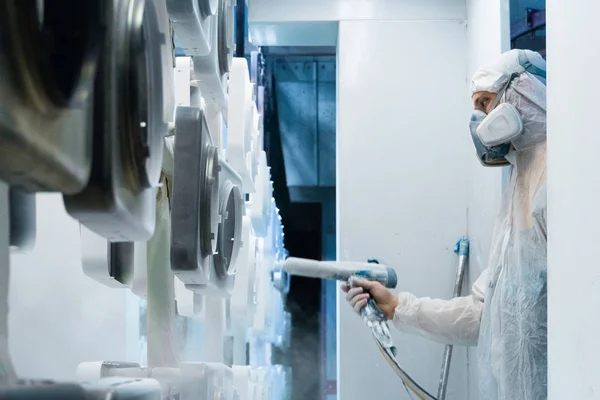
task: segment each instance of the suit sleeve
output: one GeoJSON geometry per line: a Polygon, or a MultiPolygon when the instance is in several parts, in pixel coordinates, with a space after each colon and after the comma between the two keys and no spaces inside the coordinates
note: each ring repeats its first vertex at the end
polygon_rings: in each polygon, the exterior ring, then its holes
{"type": "Polygon", "coordinates": [[[418,298],[412,294],[405,292],[398,295],[399,302],[396,308],[393,323],[398,330],[403,332],[417,334],[432,340],[446,344],[470,346],[477,346],[479,331],[485,293],[488,283],[488,270],[486,269],[479,277],[472,287],[471,295],[446,300],[427,298],[418,298]]]}

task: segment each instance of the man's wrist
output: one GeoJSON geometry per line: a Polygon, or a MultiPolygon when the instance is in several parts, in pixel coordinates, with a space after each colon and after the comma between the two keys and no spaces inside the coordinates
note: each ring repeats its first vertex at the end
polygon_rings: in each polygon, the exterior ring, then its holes
{"type": "Polygon", "coordinates": [[[392,304],[390,306],[390,310],[388,310],[387,314],[387,318],[388,320],[392,320],[394,319],[395,311],[399,301],[397,296],[393,296],[392,304]]]}

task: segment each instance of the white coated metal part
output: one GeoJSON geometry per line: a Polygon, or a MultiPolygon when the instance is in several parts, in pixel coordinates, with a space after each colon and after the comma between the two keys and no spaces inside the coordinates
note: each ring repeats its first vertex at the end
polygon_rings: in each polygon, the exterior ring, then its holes
{"type": "Polygon", "coordinates": [[[229,367],[220,363],[200,362],[193,363],[189,362],[182,365],[182,378],[183,382],[180,400],[212,399],[229,400],[233,400],[234,396],[234,385],[233,370],[229,367]]]}
{"type": "Polygon", "coordinates": [[[159,183],[163,153],[163,138],[168,130],[168,123],[173,118],[172,107],[168,111],[173,81],[165,90],[172,72],[165,56],[172,40],[161,31],[164,26],[161,4],[140,0],[114,1],[106,9],[108,44],[104,49],[101,72],[96,79],[95,86],[99,94],[95,96],[94,142],[96,146],[93,153],[91,178],[83,191],[75,195],[64,195],[65,206],[69,214],[80,221],[86,227],[113,242],[146,241],[153,235],[155,222],[155,188],[159,183]],[[135,70],[137,79],[133,82],[129,73],[123,72],[135,70]],[[163,63],[156,63],[155,59],[161,59],[163,63]],[[122,131],[129,131],[129,135],[123,135],[122,131]]]}
{"type": "Polygon", "coordinates": [[[254,182],[256,169],[255,164],[256,158],[252,153],[252,141],[256,134],[257,126],[256,113],[256,107],[253,96],[253,85],[250,81],[247,62],[245,58],[234,58],[232,64],[229,83],[228,132],[227,151],[227,159],[231,166],[242,176],[244,193],[252,193],[256,190],[254,182]]]}
{"type": "Polygon", "coordinates": [[[210,53],[215,33],[213,26],[217,24],[217,19],[215,15],[218,10],[218,5],[221,0],[167,0],[167,7],[172,21],[177,38],[186,55],[191,56],[205,56],[210,53]]]}
{"type": "Polygon", "coordinates": [[[191,283],[184,279],[185,275],[178,274],[186,284],[186,288],[195,292],[209,297],[228,298],[232,295],[234,288],[237,261],[242,243],[242,220],[244,212],[244,203],[241,190],[241,178],[227,163],[224,159],[219,158],[219,166],[218,225],[216,240],[216,251],[206,264],[210,269],[206,282],[201,284],[191,283]]]}
{"type": "MultiPolygon", "coordinates": [[[[168,12],[166,0],[154,0],[157,8],[159,27],[162,38],[160,42],[161,46],[162,81],[163,85],[162,91],[163,99],[163,120],[166,122],[174,122],[175,97],[174,86],[175,88],[173,70],[176,66],[176,60],[174,50],[174,41],[172,25],[172,21],[168,12]]],[[[208,0],[213,2],[216,0],[208,0]]]]}
{"type": "Polygon", "coordinates": [[[233,9],[233,5],[230,0],[220,0],[219,9],[216,16],[217,22],[211,26],[212,31],[210,53],[204,56],[197,56],[193,58],[194,66],[194,74],[201,92],[202,96],[207,103],[212,102],[217,104],[221,107],[224,116],[226,116],[228,107],[227,94],[227,84],[232,55],[233,55],[233,36],[232,31],[234,19],[233,9]]]}
{"type": "Polygon", "coordinates": [[[219,181],[220,185],[219,194],[219,224],[217,242],[217,253],[215,256],[215,267],[217,274],[220,278],[224,278],[233,277],[236,272],[237,261],[242,243],[242,222],[244,214],[245,204],[241,188],[242,186],[242,180],[239,174],[222,158],[219,158],[220,170],[219,181]]]}
{"type": "Polygon", "coordinates": [[[252,110],[252,114],[251,139],[250,152],[248,161],[250,173],[254,181],[256,180],[256,176],[258,173],[258,162],[260,154],[263,149],[262,143],[263,139],[262,129],[262,123],[261,116],[256,108],[257,107],[253,104],[252,110]]]}
{"type": "Polygon", "coordinates": [[[85,362],[78,365],[76,373],[78,380],[93,380],[118,376],[122,377],[139,379],[150,378],[160,383],[163,399],[170,399],[174,396],[201,399],[233,399],[233,371],[228,367],[220,363],[208,362],[184,363],[180,367],[153,367],[141,366],[135,363],[118,361],[101,361],[97,362],[85,362]],[[198,397],[190,397],[195,393],[198,397]]]}
{"type": "Polygon", "coordinates": [[[177,305],[177,310],[178,314],[186,317],[198,319],[204,319],[205,302],[203,300],[203,296],[188,289],[179,278],[175,277],[175,297],[177,305]]]}
{"type": "Polygon", "coordinates": [[[222,115],[220,106],[214,103],[208,102],[210,103],[205,103],[203,109],[204,109],[208,127],[215,146],[220,150],[220,154],[223,155],[224,153],[225,137],[223,130],[224,123],[222,115]]]}
{"type": "Polygon", "coordinates": [[[270,179],[270,169],[267,165],[266,153],[262,151],[259,156],[258,163],[258,172],[256,178],[256,192],[250,196],[250,204],[252,222],[256,237],[266,237],[270,219],[272,191],[272,183],[270,179]]]}
{"type": "Polygon", "coordinates": [[[195,80],[193,74],[193,63],[191,57],[176,57],[176,66],[174,70],[174,84],[175,106],[191,106],[191,83],[195,80]]]}
{"type": "Polygon", "coordinates": [[[265,240],[262,238],[258,238],[258,254],[256,277],[257,283],[258,301],[257,308],[253,323],[253,329],[257,334],[262,335],[266,334],[271,323],[270,306],[273,294],[275,290],[271,284],[270,267],[267,265],[269,257],[265,249],[265,240]]]}
{"type": "Polygon", "coordinates": [[[84,274],[96,281],[106,286],[114,288],[125,288],[130,286],[131,280],[131,274],[133,270],[133,244],[128,242],[118,243],[110,243],[103,237],[88,229],[84,226],[80,226],[82,259],[82,266],[84,274]]]}
{"type": "Polygon", "coordinates": [[[147,276],[147,251],[146,242],[123,242],[111,243],[84,226],[80,226],[82,261],[82,268],[85,275],[107,287],[116,288],[130,288],[133,293],[141,298],[146,298],[147,276]]]}
{"type": "Polygon", "coordinates": [[[242,239],[242,245],[238,259],[234,293],[230,302],[232,324],[238,327],[250,328],[252,325],[257,305],[257,291],[256,287],[257,261],[256,257],[257,249],[257,244],[253,232],[250,217],[246,216],[243,218],[242,239]]]}

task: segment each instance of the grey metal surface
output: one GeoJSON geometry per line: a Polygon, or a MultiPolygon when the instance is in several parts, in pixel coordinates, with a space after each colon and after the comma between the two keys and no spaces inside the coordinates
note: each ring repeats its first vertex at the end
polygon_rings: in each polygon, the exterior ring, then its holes
{"type": "Polygon", "coordinates": [[[220,75],[224,75],[230,72],[232,62],[234,47],[234,42],[233,31],[234,21],[233,6],[230,5],[228,0],[219,0],[218,19],[218,55],[220,75]]]}
{"type": "Polygon", "coordinates": [[[215,253],[219,205],[218,200],[219,181],[218,170],[218,155],[215,149],[202,109],[193,107],[177,107],[176,119],[175,163],[173,180],[171,242],[171,267],[185,284],[206,284],[210,276],[210,257],[215,253]]]}
{"type": "Polygon", "coordinates": [[[119,282],[125,285],[131,282],[133,278],[134,264],[134,242],[125,242],[113,243],[107,242],[109,266],[109,275],[119,282]]]}
{"type": "Polygon", "coordinates": [[[10,242],[11,250],[21,252],[27,252],[32,250],[35,245],[36,235],[36,197],[35,193],[29,193],[17,188],[13,187],[9,191],[10,223],[10,242]]]}
{"type": "Polygon", "coordinates": [[[125,400],[129,399],[134,400],[162,400],[162,392],[160,384],[155,379],[136,379],[116,377],[103,378],[97,381],[82,383],[82,386],[87,393],[87,400],[125,400]]]}
{"type": "Polygon", "coordinates": [[[64,196],[65,205],[69,214],[93,231],[113,242],[134,241],[145,241],[153,235],[155,215],[155,188],[158,184],[163,154],[163,138],[168,129],[167,121],[163,120],[162,64],[155,61],[161,58],[164,37],[160,31],[157,10],[154,2],[139,0],[111,0],[103,10],[104,18],[108,21],[106,41],[102,56],[102,64],[95,82],[94,148],[91,178],[83,191],[77,194],[64,196]]]}
{"type": "Polygon", "coordinates": [[[0,179],[30,191],[55,191],[73,194],[83,189],[90,176],[92,145],[92,130],[91,126],[95,76],[99,52],[101,21],[97,8],[106,2],[83,2],[72,0],[65,1],[60,9],[51,5],[43,13],[43,22],[39,24],[38,1],[9,0],[0,2],[0,101],[0,179]]]}
{"type": "Polygon", "coordinates": [[[29,400],[33,399],[40,400],[162,400],[162,394],[160,385],[155,379],[138,379],[114,377],[109,377],[90,382],[78,383],[61,383],[50,381],[22,381],[15,385],[0,387],[0,398],[4,400],[29,400]]]}
{"type": "Polygon", "coordinates": [[[9,302],[10,262],[11,260],[9,248],[10,240],[10,233],[7,221],[9,221],[9,186],[0,180],[0,385],[5,385],[13,382],[16,378],[16,373],[9,350],[8,336],[9,332],[8,324],[9,310],[9,302]]]}
{"type": "Polygon", "coordinates": [[[276,81],[278,115],[284,158],[288,186],[316,186],[320,187],[335,186],[335,101],[336,97],[335,82],[335,57],[281,57],[274,60],[274,73],[276,81]]]}

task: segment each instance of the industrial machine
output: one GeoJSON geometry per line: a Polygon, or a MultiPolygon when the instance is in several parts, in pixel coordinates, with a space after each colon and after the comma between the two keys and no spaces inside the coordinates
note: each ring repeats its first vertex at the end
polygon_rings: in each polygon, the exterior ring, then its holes
{"type": "Polygon", "coordinates": [[[286,272],[276,267],[286,256],[281,219],[272,196],[273,186],[262,142],[262,90],[254,87],[256,70],[250,72],[247,59],[233,57],[234,0],[119,0],[61,1],[9,0],[0,2],[0,170],[0,397],[4,399],[38,398],[43,399],[167,399],[276,400],[289,398],[289,368],[271,364],[270,348],[289,346],[290,318],[283,305],[290,284],[286,272]],[[71,382],[31,380],[14,370],[7,344],[9,253],[33,251],[36,237],[36,192],[61,193],[67,213],[80,223],[79,244],[82,271],[93,284],[129,292],[143,304],[136,344],[144,347],[144,365],[137,360],[86,360],[72,374],[78,378],[71,382]],[[201,350],[191,357],[184,349],[199,342],[201,350]]]}

